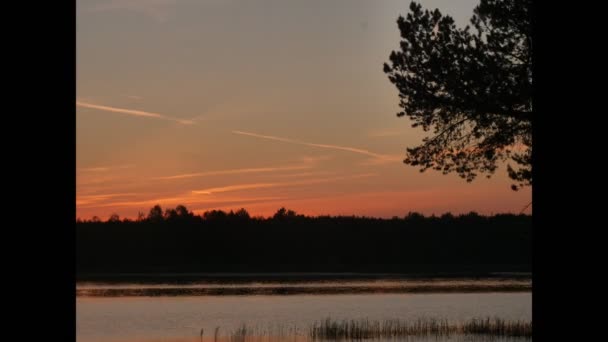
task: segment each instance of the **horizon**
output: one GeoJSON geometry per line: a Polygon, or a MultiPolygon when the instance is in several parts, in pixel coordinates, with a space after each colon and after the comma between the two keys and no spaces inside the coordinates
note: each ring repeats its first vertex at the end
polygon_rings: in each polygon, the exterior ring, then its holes
{"type": "MultiPolygon", "coordinates": [[[[249,215],[248,219],[259,220],[264,220],[273,219],[273,216],[283,209],[286,213],[293,212],[294,215],[311,219],[331,217],[332,218],[346,218],[369,219],[383,220],[402,219],[407,219],[411,215],[422,215],[423,218],[442,218],[448,214],[456,218],[472,215],[476,215],[480,217],[488,218],[511,215],[516,216],[526,216],[531,217],[532,215],[523,210],[518,213],[504,212],[492,212],[488,214],[482,214],[474,211],[459,213],[448,212],[438,213],[432,213],[428,215],[414,211],[410,211],[401,215],[395,215],[391,217],[387,217],[360,215],[352,214],[348,215],[344,214],[333,215],[329,214],[307,215],[288,207],[278,207],[273,214],[265,216],[259,215],[252,215],[247,208],[235,208],[227,210],[219,209],[211,209],[199,212],[195,212],[184,206],[193,217],[199,217],[204,219],[204,214],[215,211],[219,211],[229,215],[234,215],[243,210],[249,215]]],[[[110,217],[105,220],[101,217],[95,216],[88,218],[77,217],[75,222],[91,222],[97,219],[102,223],[110,222],[110,217]]],[[[121,222],[127,220],[131,222],[139,222],[139,214],[134,218],[121,216],[118,212],[111,215],[112,216],[116,215],[121,222]]],[[[163,207],[159,205],[162,210],[163,218],[167,220],[166,213],[167,210],[175,210],[177,207],[163,207]]],[[[143,216],[143,221],[147,220],[150,212],[153,207],[148,210],[140,212],[143,216]]]]}
{"type": "MultiPolygon", "coordinates": [[[[77,141],[76,218],[107,218],[114,213],[131,220],[157,203],[166,209],[182,204],[195,213],[246,208],[251,216],[272,216],[280,207],[291,208],[299,214],[390,218],[416,212],[426,215],[446,213],[518,213],[528,205],[525,213],[531,213],[531,187],[514,192],[503,164],[489,180],[481,175],[470,183],[453,174],[446,175],[430,170],[423,173],[403,163],[406,147],[417,145],[426,133],[412,126],[407,118],[398,118],[398,95],[381,68],[400,43],[396,17],[407,14],[410,1],[392,0],[373,2],[364,0],[304,1],[257,0],[153,1],[77,0],[77,141]]],[[[419,0],[425,9],[439,8],[441,12],[452,16],[460,27],[467,25],[477,1],[419,0]]]]}

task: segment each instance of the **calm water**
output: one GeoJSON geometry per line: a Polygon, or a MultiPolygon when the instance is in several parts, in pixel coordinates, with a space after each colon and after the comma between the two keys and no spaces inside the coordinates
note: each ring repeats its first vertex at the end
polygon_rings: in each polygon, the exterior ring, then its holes
{"type": "MultiPolygon", "coordinates": [[[[508,320],[531,321],[531,292],[435,293],[388,293],[356,294],[254,295],[152,296],[87,296],[85,292],[79,292],[77,299],[77,342],[200,341],[200,332],[203,327],[207,341],[213,341],[214,328],[220,327],[219,336],[226,336],[244,324],[261,335],[283,336],[278,341],[294,341],[299,334],[301,342],[312,323],[329,317],[336,320],[351,319],[390,320],[395,319],[413,321],[422,318],[446,319],[455,323],[477,318],[496,317],[508,320]]],[[[221,286],[216,284],[164,285],[125,284],[121,285],[79,284],[77,289],[132,288],[198,287],[221,286]]],[[[324,287],[331,286],[349,287],[390,286],[395,285],[390,281],[369,282],[309,283],[300,286],[324,287]]],[[[440,341],[483,341],[488,339],[481,337],[453,337],[440,341]]],[[[277,286],[281,284],[250,284],[246,287],[258,287],[277,286]]],[[[428,339],[410,339],[410,341],[438,341],[435,337],[428,339]]],[[[493,341],[519,341],[516,339],[493,339],[493,341]]],[[[244,286],[226,283],[227,287],[244,286]]]]}

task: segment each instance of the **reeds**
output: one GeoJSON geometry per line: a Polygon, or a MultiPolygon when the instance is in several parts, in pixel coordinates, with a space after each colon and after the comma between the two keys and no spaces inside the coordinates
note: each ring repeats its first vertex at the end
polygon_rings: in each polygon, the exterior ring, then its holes
{"type": "MultiPolygon", "coordinates": [[[[257,326],[252,327],[242,323],[242,325],[228,333],[225,339],[220,339],[220,341],[239,342],[273,342],[277,341],[286,342],[284,341],[302,342],[310,340],[306,333],[307,332],[300,331],[296,326],[286,325],[280,325],[263,327],[257,326]]],[[[217,334],[215,337],[216,341],[218,340],[217,334]]],[[[220,328],[215,328],[217,332],[220,328]]]]}
{"type": "Polygon", "coordinates": [[[230,337],[230,341],[233,342],[245,342],[248,336],[252,336],[253,335],[251,329],[250,329],[244,324],[241,326],[233,331],[230,337]]]}
{"type": "Polygon", "coordinates": [[[214,330],[214,341],[239,342],[297,341],[332,341],[345,340],[349,341],[360,340],[406,340],[410,337],[424,337],[449,338],[453,336],[480,336],[485,340],[497,338],[532,338],[532,323],[524,321],[509,321],[498,318],[478,318],[459,323],[451,322],[446,319],[420,318],[414,321],[392,320],[373,320],[365,319],[340,321],[327,318],[309,325],[308,329],[301,330],[296,327],[276,326],[272,328],[251,327],[244,324],[231,331],[223,338],[219,337],[219,326],[214,330]]]}
{"type": "Polygon", "coordinates": [[[483,320],[475,319],[467,322],[461,326],[461,332],[465,334],[486,334],[500,336],[513,336],[532,337],[532,322],[511,321],[507,321],[500,319],[493,319],[487,318],[483,320]]]}
{"type": "Polygon", "coordinates": [[[217,342],[219,334],[219,330],[220,328],[221,327],[217,326],[214,331],[214,342],[217,342]]]}
{"type": "Polygon", "coordinates": [[[367,319],[335,321],[328,318],[322,321],[314,323],[309,330],[309,337],[313,340],[332,340],[343,339],[352,340],[365,339],[394,338],[410,336],[443,336],[455,334],[474,335],[480,334],[496,336],[515,337],[532,337],[532,323],[518,321],[510,322],[497,318],[475,319],[459,324],[452,323],[442,319],[418,319],[414,323],[397,320],[371,321],[367,319]]]}

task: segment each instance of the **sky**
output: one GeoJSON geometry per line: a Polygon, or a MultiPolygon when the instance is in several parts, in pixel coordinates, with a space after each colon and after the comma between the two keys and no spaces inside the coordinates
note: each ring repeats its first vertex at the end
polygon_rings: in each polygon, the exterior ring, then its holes
{"type": "MultiPolygon", "coordinates": [[[[397,16],[408,14],[408,0],[77,0],[77,91],[76,98],[77,145],[77,217],[107,219],[111,214],[132,218],[158,204],[167,209],[181,204],[198,214],[210,209],[246,209],[254,216],[270,216],[282,206],[307,215],[349,215],[383,217],[403,216],[414,211],[429,215],[446,213],[519,213],[531,200],[531,188],[513,192],[504,165],[489,180],[482,176],[470,184],[455,174],[445,175],[431,170],[423,173],[403,163],[406,148],[419,145],[425,133],[406,118],[398,118],[398,93],[381,69],[391,51],[398,48],[397,16]]],[[[467,24],[477,0],[421,0],[423,7],[451,15],[459,26],[467,24]]]]}

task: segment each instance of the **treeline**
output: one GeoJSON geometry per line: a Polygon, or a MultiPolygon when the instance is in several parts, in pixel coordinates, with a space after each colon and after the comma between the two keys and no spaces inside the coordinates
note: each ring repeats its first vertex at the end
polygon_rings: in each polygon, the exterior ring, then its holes
{"type": "Polygon", "coordinates": [[[146,215],[140,214],[137,220],[122,219],[113,214],[105,223],[96,218],[76,221],[77,274],[141,273],[248,272],[332,272],[473,273],[521,271],[531,271],[531,216],[506,214],[482,216],[473,212],[457,216],[449,214],[428,217],[415,213],[389,219],[349,216],[326,216],[308,217],[282,207],[270,218],[253,217],[244,209],[228,212],[213,210],[197,216],[181,205],[164,211],[157,204],[146,215]]]}

